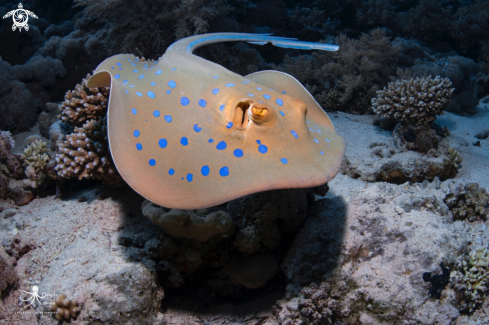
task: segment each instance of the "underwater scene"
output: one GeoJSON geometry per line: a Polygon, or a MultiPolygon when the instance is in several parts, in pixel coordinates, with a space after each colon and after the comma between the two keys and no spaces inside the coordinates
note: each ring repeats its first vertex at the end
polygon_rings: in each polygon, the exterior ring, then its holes
{"type": "Polygon", "coordinates": [[[95,324],[260,325],[489,325],[489,0],[151,0],[0,0],[0,269],[0,324],[13,325],[95,324]]]}

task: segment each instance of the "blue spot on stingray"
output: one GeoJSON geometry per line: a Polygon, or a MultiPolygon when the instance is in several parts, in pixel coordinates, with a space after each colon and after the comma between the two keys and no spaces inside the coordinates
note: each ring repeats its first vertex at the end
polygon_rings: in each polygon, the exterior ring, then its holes
{"type": "Polygon", "coordinates": [[[161,148],[166,148],[168,143],[166,139],[162,138],[160,140],[159,138],[158,144],[160,147],[161,148]]]}
{"type": "Polygon", "coordinates": [[[177,86],[176,82],[172,80],[171,79],[168,83],[168,86],[173,89],[177,86]]]}
{"type": "Polygon", "coordinates": [[[284,116],[284,112],[283,111],[279,111],[279,114],[283,116],[284,116]]]}
{"type": "Polygon", "coordinates": [[[283,164],[287,164],[288,162],[289,161],[285,158],[281,158],[280,160],[283,164]]]}
{"type": "Polygon", "coordinates": [[[212,138],[208,140],[209,143],[213,143],[214,142],[214,138],[213,140],[212,138]]]}
{"type": "Polygon", "coordinates": [[[150,84],[151,86],[155,86],[156,83],[155,82],[151,82],[150,84]]]}
{"type": "Polygon", "coordinates": [[[182,97],[180,101],[182,106],[187,106],[190,102],[188,98],[186,97],[182,97]]]}
{"type": "Polygon", "coordinates": [[[328,143],[327,147],[331,146],[329,145],[328,143]]]}
{"type": "Polygon", "coordinates": [[[314,141],[319,144],[319,141],[318,140],[314,138],[314,141]]]}
{"type": "Polygon", "coordinates": [[[119,79],[120,78],[120,74],[116,74],[114,77],[115,79],[119,79]]]}
{"type": "Polygon", "coordinates": [[[137,137],[136,138],[140,136],[140,131],[138,130],[134,130],[133,135],[135,136],[133,137],[137,137]]]}
{"type": "Polygon", "coordinates": [[[195,124],[193,127],[194,131],[198,133],[199,132],[203,129],[197,125],[199,124],[195,124]]]}
{"type": "Polygon", "coordinates": [[[297,139],[298,139],[298,137],[297,133],[293,130],[291,130],[291,134],[297,139]]]}
{"type": "Polygon", "coordinates": [[[138,79],[142,79],[146,76],[144,75],[140,75],[142,76],[138,77],[138,79]]]}
{"type": "Polygon", "coordinates": [[[233,122],[228,122],[226,126],[228,129],[232,128],[233,124],[233,122]]]}
{"type": "Polygon", "coordinates": [[[134,69],[133,72],[138,73],[138,70],[134,69]]]}
{"type": "Polygon", "coordinates": [[[251,97],[255,97],[255,95],[250,93],[247,93],[247,95],[251,97]]]}
{"type": "Polygon", "coordinates": [[[235,149],[233,153],[235,157],[239,158],[243,156],[243,150],[241,149],[235,149]]]}
{"type": "Polygon", "coordinates": [[[259,100],[257,101],[260,103],[265,103],[263,101],[259,100]]]}
{"type": "Polygon", "coordinates": [[[171,90],[167,90],[166,93],[167,94],[171,94],[171,90]]]}
{"type": "Polygon", "coordinates": [[[119,62],[116,63],[117,66],[121,66],[122,64],[119,62]]]}
{"type": "Polygon", "coordinates": [[[225,105],[220,105],[219,110],[222,111],[223,111],[223,110],[225,107],[225,105]]]}
{"type": "Polygon", "coordinates": [[[153,98],[151,99],[155,98],[155,93],[152,91],[148,91],[147,93],[148,97],[153,98]]]}
{"type": "Polygon", "coordinates": [[[136,66],[136,64],[134,63],[132,63],[132,66],[136,66]]]}
{"type": "Polygon", "coordinates": [[[203,107],[204,108],[206,107],[207,103],[204,99],[200,99],[198,102],[199,106],[203,107]]]}
{"type": "Polygon", "coordinates": [[[171,71],[175,71],[176,69],[177,68],[172,68],[171,71]]]}
{"type": "Polygon", "coordinates": [[[260,87],[255,88],[258,90],[262,90],[262,88],[260,87]]]}
{"type": "Polygon", "coordinates": [[[283,100],[279,98],[278,97],[275,101],[279,106],[283,106],[283,100]]]}
{"type": "Polygon", "coordinates": [[[155,75],[160,75],[162,72],[162,70],[157,70],[155,73],[155,75]]]}
{"type": "Polygon", "coordinates": [[[153,114],[155,117],[159,117],[160,115],[160,111],[159,110],[155,110],[153,113],[153,114]]]}
{"type": "Polygon", "coordinates": [[[189,174],[187,174],[186,178],[188,182],[192,182],[193,178],[193,176],[190,172],[189,174]]]}
{"type": "Polygon", "coordinates": [[[142,144],[141,143],[137,143],[136,146],[137,150],[140,150],[138,151],[142,150],[142,144]]]}
{"type": "Polygon", "coordinates": [[[208,176],[210,171],[209,167],[206,165],[205,165],[201,168],[201,172],[203,176],[208,176]]]}
{"type": "Polygon", "coordinates": [[[123,58],[121,59],[125,61],[125,58],[123,58]]]}
{"type": "Polygon", "coordinates": [[[224,86],[226,87],[233,87],[236,85],[232,83],[229,83],[224,86]]]}
{"type": "Polygon", "coordinates": [[[226,166],[225,166],[221,168],[219,172],[220,176],[225,177],[229,175],[229,168],[226,166]]]}
{"type": "Polygon", "coordinates": [[[123,68],[121,67],[119,67],[119,70],[123,70],[123,68]]]}
{"type": "Polygon", "coordinates": [[[111,67],[111,69],[114,69],[114,67],[111,67]]]}
{"type": "Polygon", "coordinates": [[[128,93],[129,95],[129,91],[126,89],[124,89],[127,95],[128,93]]]}
{"type": "Polygon", "coordinates": [[[137,113],[137,109],[136,108],[132,108],[131,111],[133,115],[136,115],[137,113]]]}
{"type": "Polygon", "coordinates": [[[283,94],[286,94],[286,91],[282,91],[283,94]]]}
{"type": "Polygon", "coordinates": [[[172,116],[170,115],[165,115],[164,118],[167,123],[173,122],[172,121],[172,116]]]}
{"type": "Polygon", "coordinates": [[[123,83],[128,83],[130,81],[126,80],[123,80],[123,83]]]}
{"type": "Polygon", "coordinates": [[[220,141],[222,142],[219,142],[217,146],[215,147],[219,150],[224,150],[227,146],[227,145],[224,141],[220,141]]]}
{"type": "Polygon", "coordinates": [[[219,89],[217,88],[216,88],[212,90],[212,92],[215,96],[216,95],[219,93],[219,89]]]}
{"type": "Polygon", "coordinates": [[[260,140],[256,140],[257,145],[258,144],[261,144],[261,141],[260,140]]]}
{"type": "Polygon", "coordinates": [[[129,62],[133,62],[132,61],[129,57],[128,60],[129,62]]]}
{"type": "Polygon", "coordinates": [[[251,82],[248,80],[246,80],[241,82],[244,84],[247,84],[251,82]]]}
{"type": "Polygon", "coordinates": [[[155,159],[150,159],[149,161],[149,165],[152,166],[154,166],[156,163],[155,159]]]}
{"type": "Polygon", "coordinates": [[[216,79],[220,77],[219,76],[215,76],[212,78],[216,79]]]}
{"type": "Polygon", "coordinates": [[[267,153],[268,149],[265,145],[261,144],[260,146],[259,144],[258,151],[263,154],[267,153]]]}
{"type": "Polygon", "coordinates": [[[138,60],[139,59],[135,58],[135,61],[138,62],[138,60]]]}
{"type": "Polygon", "coordinates": [[[326,142],[330,143],[331,141],[329,139],[325,139],[326,142]]]}
{"type": "Polygon", "coordinates": [[[138,92],[136,92],[137,96],[142,97],[142,93],[138,92]]]}
{"type": "Polygon", "coordinates": [[[188,139],[186,137],[182,137],[180,142],[183,146],[187,146],[188,144],[188,139]]]}
{"type": "Polygon", "coordinates": [[[324,155],[324,152],[322,151],[319,152],[321,153],[319,154],[324,155]]]}
{"type": "Polygon", "coordinates": [[[271,99],[271,96],[267,94],[265,94],[262,96],[266,99],[271,99]]]}
{"type": "Polygon", "coordinates": [[[136,86],[132,85],[130,85],[128,86],[134,88],[136,86]]]}
{"type": "Polygon", "coordinates": [[[169,173],[168,171],[169,175],[174,175],[175,172],[173,168],[169,169],[169,173]]]}
{"type": "Polygon", "coordinates": [[[310,131],[314,133],[315,131],[313,129],[309,128],[310,131]]]}

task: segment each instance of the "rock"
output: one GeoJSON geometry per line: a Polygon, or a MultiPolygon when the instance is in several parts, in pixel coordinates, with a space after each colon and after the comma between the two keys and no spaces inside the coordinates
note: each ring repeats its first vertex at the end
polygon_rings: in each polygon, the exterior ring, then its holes
{"type": "Polygon", "coordinates": [[[7,190],[8,190],[10,196],[18,206],[22,206],[27,204],[34,199],[34,195],[29,191],[24,190],[23,185],[24,187],[24,184],[22,180],[10,180],[7,190]]]}
{"type": "Polygon", "coordinates": [[[0,213],[0,219],[6,219],[10,218],[16,214],[17,212],[17,210],[12,208],[8,209],[7,209],[0,213]]]}
{"type": "Polygon", "coordinates": [[[38,118],[40,134],[44,137],[50,139],[50,129],[52,124],[58,121],[57,115],[60,114],[61,111],[58,104],[49,102],[46,105],[47,110],[43,112],[42,111],[38,118]]]}

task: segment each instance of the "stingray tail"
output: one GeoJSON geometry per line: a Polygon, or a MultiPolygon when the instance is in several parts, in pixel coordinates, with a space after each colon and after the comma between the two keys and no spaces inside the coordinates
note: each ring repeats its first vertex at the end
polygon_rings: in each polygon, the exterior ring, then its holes
{"type": "Polygon", "coordinates": [[[270,34],[254,34],[232,33],[213,33],[209,34],[205,34],[189,37],[179,40],[171,45],[168,50],[173,51],[184,51],[191,54],[195,49],[208,44],[220,42],[239,41],[244,41],[252,44],[263,45],[267,43],[270,43],[277,47],[297,49],[308,50],[314,50],[335,51],[339,49],[339,47],[335,45],[311,42],[306,42],[298,41],[293,38],[289,38],[270,36],[270,34]]]}

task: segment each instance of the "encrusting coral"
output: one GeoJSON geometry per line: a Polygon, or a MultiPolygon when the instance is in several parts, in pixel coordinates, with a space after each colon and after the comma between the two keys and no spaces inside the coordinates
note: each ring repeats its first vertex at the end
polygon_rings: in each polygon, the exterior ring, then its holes
{"type": "Polygon", "coordinates": [[[475,183],[471,183],[464,185],[459,185],[455,188],[451,188],[450,192],[444,199],[444,201],[447,205],[452,213],[455,220],[467,220],[471,222],[479,220],[487,220],[489,213],[489,195],[485,189],[479,187],[479,184],[475,183]]]}
{"type": "Polygon", "coordinates": [[[486,247],[481,246],[473,248],[468,255],[460,259],[458,265],[459,270],[453,274],[454,289],[463,293],[464,300],[462,303],[462,309],[470,313],[474,312],[478,308],[482,305],[485,299],[489,283],[489,251],[486,247]]]}
{"type": "Polygon", "coordinates": [[[372,106],[374,112],[386,118],[392,118],[402,122],[407,125],[418,126],[430,125],[436,119],[436,115],[443,114],[443,110],[450,100],[450,97],[454,90],[449,79],[437,77],[433,79],[430,76],[426,78],[420,78],[391,82],[382,90],[377,91],[377,97],[372,99],[372,106]]]}
{"type": "Polygon", "coordinates": [[[74,126],[81,126],[89,120],[98,120],[104,117],[107,112],[107,106],[109,95],[109,87],[99,88],[88,88],[86,85],[87,80],[92,76],[88,73],[86,77],[82,80],[81,84],[77,84],[74,90],[66,93],[64,102],[62,104],[62,111],[58,118],[62,121],[70,124],[74,126]]]}
{"type": "Polygon", "coordinates": [[[99,121],[91,120],[87,122],[81,127],[76,127],[73,133],[66,136],[66,140],[58,145],[58,152],[55,159],[57,163],[55,169],[58,175],[65,178],[76,177],[80,180],[84,179],[93,178],[114,186],[122,186],[124,183],[117,171],[111,158],[108,146],[107,133],[107,119],[105,117],[99,121]]]}
{"type": "Polygon", "coordinates": [[[17,178],[21,177],[23,173],[22,162],[20,155],[12,154],[11,150],[15,145],[15,143],[10,132],[6,131],[1,131],[0,136],[0,159],[5,163],[8,170],[13,177],[17,178]]]}
{"type": "Polygon", "coordinates": [[[68,298],[65,294],[59,294],[54,302],[51,302],[50,311],[55,312],[54,317],[59,321],[68,321],[72,318],[76,318],[81,309],[78,306],[77,300],[73,298],[72,299],[68,298]]]}

